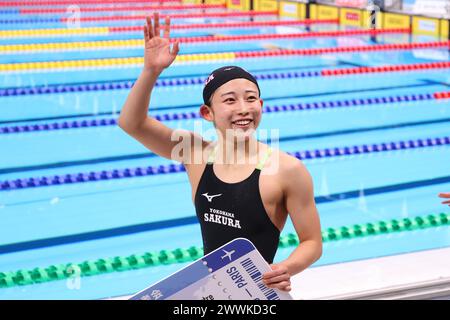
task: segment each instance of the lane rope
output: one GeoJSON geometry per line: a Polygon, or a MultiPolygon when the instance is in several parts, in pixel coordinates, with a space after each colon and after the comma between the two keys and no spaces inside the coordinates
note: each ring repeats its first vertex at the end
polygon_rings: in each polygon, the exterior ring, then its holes
{"type": "MultiPolygon", "coordinates": [[[[379,105],[424,101],[450,99],[450,91],[446,92],[441,92],[425,94],[414,94],[353,99],[317,102],[299,103],[297,104],[265,106],[262,112],[269,113],[278,113],[282,112],[340,108],[380,104],[379,105]]],[[[104,118],[88,120],[81,120],[65,121],[25,125],[20,125],[0,127],[0,134],[10,134],[30,132],[48,131],[70,129],[109,126],[113,126],[117,125],[117,118],[108,117],[104,118]]],[[[195,112],[181,112],[179,113],[169,113],[153,116],[156,120],[164,122],[165,121],[188,120],[193,119],[201,119],[200,114],[195,112]]]]}
{"type": "MultiPolygon", "coordinates": [[[[274,16],[278,15],[278,11],[242,11],[238,12],[220,12],[198,13],[180,14],[160,15],[160,19],[164,20],[167,15],[172,19],[207,18],[251,17],[268,16],[274,16]]],[[[71,22],[73,18],[67,17],[63,17],[61,18],[39,18],[5,19],[0,19],[0,24],[31,24],[54,23],[64,23],[71,22]]],[[[132,16],[83,16],[76,20],[78,21],[83,22],[115,21],[145,21],[147,15],[134,15],[132,16]]]]}
{"type": "MultiPolygon", "coordinates": [[[[226,4],[186,4],[182,5],[165,5],[143,6],[135,7],[137,6],[101,7],[84,7],[80,8],[80,13],[89,12],[96,12],[133,11],[137,12],[141,11],[162,10],[176,10],[199,9],[217,9],[226,8],[226,4]]],[[[19,14],[53,14],[57,13],[66,14],[67,12],[67,8],[47,8],[43,9],[20,9],[19,14]]]]}
{"type": "MultiPolygon", "coordinates": [[[[369,35],[373,36],[383,34],[409,33],[411,29],[386,29],[372,30],[367,30],[326,31],[315,32],[276,34],[269,34],[221,36],[177,37],[179,38],[172,38],[172,42],[177,41],[185,44],[215,42],[234,41],[264,40],[271,39],[300,39],[309,38],[369,35]]],[[[142,48],[144,44],[144,39],[127,39],[123,40],[80,41],[74,42],[64,42],[25,44],[20,44],[0,45],[0,53],[6,54],[17,53],[31,53],[47,51],[55,52],[66,51],[102,50],[121,49],[127,49],[142,48]]]]}
{"type": "MultiPolygon", "coordinates": [[[[0,181],[0,191],[10,191],[18,189],[38,188],[41,187],[100,181],[112,180],[135,177],[177,173],[185,172],[185,168],[183,164],[169,164],[156,166],[140,167],[86,172],[27,178],[23,178],[0,181]]],[[[365,144],[350,146],[290,152],[288,154],[295,157],[300,160],[307,160],[329,158],[334,158],[344,156],[358,155],[385,152],[424,148],[450,145],[450,136],[434,138],[427,138],[412,140],[370,144],[365,144]]]]}
{"type": "MultiPolygon", "coordinates": [[[[391,66],[363,67],[343,69],[327,69],[320,71],[286,72],[280,72],[257,74],[254,75],[257,80],[274,80],[289,79],[338,76],[374,73],[403,72],[424,70],[443,69],[450,68],[450,62],[434,62],[432,63],[415,64],[391,66]]],[[[130,89],[134,85],[134,81],[130,80],[128,81],[96,82],[92,83],[69,84],[39,85],[31,87],[22,87],[0,88],[0,97],[15,96],[68,93],[75,92],[87,92],[117,90],[130,89]]],[[[163,79],[156,80],[155,87],[170,87],[195,85],[199,85],[203,84],[206,78],[202,77],[194,77],[190,78],[173,78],[169,80],[163,79]]],[[[448,96],[447,92],[437,93],[436,99],[444,99],[448,96]]],[[[417,95],[421,100],[420,95],[417,95]]]]}
{"type": "Polygon", "coordinates": [[[263,57],[293,55],[320,55],[325,54],[346,53],[388,51],[394,50],[394,51],[418,49],[443,48],[450,48],[450,41],[438,41],[434,42],[419,42],[415,43],[393,44],[372,45],[364,46],[358,46],[336,47],[329,48],[307,49],[284,49],[268,51],[238,52],[235,53],[236,58],[248,58],[263,57]]]}
{"type": "MultiPolygon", "coordinates": [[[[114,272],[121,272],[145,268],[190,262],[200,259],[203,255],[203,247],[192,246],[187,248],[179,248],[172,250],[165,250],[148,252],[126,256],[118,256],[111,258],[104,258],[89,260],[79,263],[56,264],[45,267],[38,267],[26,270],[22,269],[10,272],[0,272],[0,288],[9,288],[17,286],[29,285],[67,279],[77,276],[82,277],[99,275],[114,272]]],[[[450,225],[450,213],[441,213],[400,219],[394,219],[346,226],[322,230],[322,239],[324,243],[363,238],[367,237],[443,227],[450,225]]],[[[296,233],[289,233],[280,237],[279,248],[297,247],[300,242],[296,233]]]]}
{"type": "MultiPolygon", "coordinates": [[[[66,28],[38,29],[26,29],[0,30],[0,37],[5,38],[32,37],[60,37],[86,35],[108,35],[116,33],[143,33],[143,26],[120,26],[118,27],[96,27],[74,28],[70,29],[66,28]]],[[[214,28],[243,28],[278,26],[300,26],[320,24],[336,24],[340,21],[336,19],[314,20],[308,19],[304,20],[266,21],[235,22],[217,23],[203,23],[177,24],[171,25],[171,30],[201,29],[205,28],[209,29],[214,28]]]]}
{"type": "MultiPolygon", "coordinates": [[[[304,56],[345,53],[373,52],[382,51],[395,51],[421,49],[450,48],[450,41],[438,41],[434,42],[424,42],[418,43],[396,44],[340,47],[313,49],[284,49],[240,52],[193,54],[178,55],[174,63],[214,61],[220,60],[223,61],[247,58],[276,57],[281,56],[299,55],[304,56]]],[[[80,60],[74,60],[35,62],[0,64],[0,72],[14,71],[27,72],[44,69],[59,70],[86,68],[94,68],[128,67],[132,65],[139,66],[143,66],[143,57],[129,57],[125,58],[90,59],[80,60]]],[[[385,67],[372,67],[352,68],[352,70],[359,69],[359,73],[372,72],[378,72],[399,71],[408,71],[408,67],[414,70],[440,68],[447,66],[450,62],[429,63],[417,64],[418,68],[413,65],[406,65],[405,67],[393,66],[385,67]]]]}
{"type": "Polygon", "coordinates": [[[100,4],[107,4],[130,3],[137,3],[141,4],[152,3],[152,2],[157,3],[182,3],[178,0],[58,0],[52,1],[10,1],[0,2],[0,7],[35,6],[50,6],[67,5],[100,4]]]}

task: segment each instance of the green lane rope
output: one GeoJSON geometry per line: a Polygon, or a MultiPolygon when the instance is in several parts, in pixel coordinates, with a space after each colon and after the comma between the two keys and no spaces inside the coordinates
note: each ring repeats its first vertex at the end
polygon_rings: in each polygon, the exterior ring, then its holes
{"type": "MultiPolygon", "coordinates": [[[[20,270],[13,272],[0,272],[0,288],[5,288],[66,279],[77,277],[92,276],[102,274],[145,268],[154,266],[188,262],[197,260],[203,256],[203,248],[193,246],[187,249],[180,248],[173,250],[164,250],[157,252],[147,252],[143,254],[135,254],[125,257],[103,258],[92,261],[87,261],[77,264],[62,264],[52,265],[46,268],[35,268],[31,270],[20,270]]],[[[323,242],[337,241],[369,236],[437,227],[450,225],[450,213],[441,213],[398,220],[382,221],[372,223],[358,224],[336,228],[328,228],[322,232],[322,236],[323,242]]],[[[279,248],[283,248],[297,246],[299,243],[298,235],[292,233],[280,236],[279,248]]]]}

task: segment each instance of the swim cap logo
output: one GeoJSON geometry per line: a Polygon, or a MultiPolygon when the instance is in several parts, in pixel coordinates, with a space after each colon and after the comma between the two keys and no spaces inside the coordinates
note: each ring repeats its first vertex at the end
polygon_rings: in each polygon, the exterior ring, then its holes
{"type": "Polygon", "coordinates": [[[214,75],[212,73],[205,82],[204,86],[205,85],[206,86],[210,81],[214,79],[214,75]]]}

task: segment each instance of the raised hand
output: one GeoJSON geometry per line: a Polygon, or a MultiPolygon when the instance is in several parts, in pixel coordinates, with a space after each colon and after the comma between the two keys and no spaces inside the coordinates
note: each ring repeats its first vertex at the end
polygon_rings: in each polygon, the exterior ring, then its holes
{"type": "Polygon", "coordinates": [[[163,37],[160,37],[160,32],[159,15],[156,11],[154,14],[154,25],[152,26],[151,16],[146,17],[146,25],[144,25],[145,53],[144,51],[144,70],[155,70],[159,72],[168,67],[175,59],[179,51],[179,42],[176,40],[171,51],[170,46],[170,17],[166,17],[163,33],[163,37]]]}

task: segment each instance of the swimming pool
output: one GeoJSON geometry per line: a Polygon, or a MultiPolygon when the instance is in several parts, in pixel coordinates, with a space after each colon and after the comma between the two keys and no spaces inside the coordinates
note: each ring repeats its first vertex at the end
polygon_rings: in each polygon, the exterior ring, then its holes
{"type": "MultiPolygon", "coordinates": [[[[131,294],[179,269],[188,263],[172,263],[171,250],[201,247],[201,239],[186,175],[175,163],[156,156],[124,133],[114,122],[141,68],[138,60],[143,50],[132,42],[103,44],[95,41],[141,39],[139,31],[119,32],[92,30],[86,34],[55,37],[32,34],[4,37],[0,41],[0,103],[0,150],[0,218],[0,299],[97,299],[131,294]],[[67,270],[67,263],[83,264],[82,270],[91,270],[92,276],[79,277],[67,270]],[[164,256],[163,263],[149,267],[132,269],[155,256],[164,256]],[[57,43],[92,42],[90,46],[57,47],[57,43]],[[56,281],[39,281],[50,266],[56,281]],[[13,44],[56,43],[52,46],[8,47],[13,44]],[[115,59],[100,63],[90,61],[103,58],[115,59]],[[18,69],[20,63],[30,63],[18,69]]],[[[201,99],[202,82],[212,69],[227,64],[238,64],[257,76],[266,108],[259,129],[279,129],[279,148],[287,152],[298,152],[313,177],[316,200],[323,229],[372,225],[379,228],[379,221],[415,221],[416,216],[431,221],[427,216],[448,212],[436,194],[450,189],[450,101],[437,93],[449,91],[450,79],[447,66],[404,71],[363,72],[329,76],[325,71],[407,64],[421,65],[449,61],[449,46],[413,49],[393,48],[386,50],[291,54],[257,57],[238,55],[277,49],[304,49],[380,46],[391,43],[426,43],[440,40],[396,32],[375,36],[343,34],[327,36],[258,39],[183,43],[179,54],[189,56],[185,61],[178,61],[165,71],[152,95],[150,115],[159,116],[169,127],[193,130],[200,120],[197,115],[201,99]]],[[[314,266],[324,265],[450,246],[450,226],[444,223],[428,223],[427,227],[389,231],[326,241],[322,257],[314,266]]],[[[177,29],[170,34],[175,37],[186,37],[301,33],[348,29],[333,23],[317,23],[309,26],[276,24],[256,27],[177,29]]],[[[56,28],[65,28],[65,23],[56,21],[44,22],[45,15],[27,15],[5,10],[0,16],[2,31],[56,28]]],[[[249,21],[248,17],[179,18],[172,22],[176,25],[205,24],[235,21],[249,21]]],[[[142,20],[82,21],[82,28],[140,26],[142,20]]],[[[288,245],[278,250],[275,261],[285,259],[294,248],[288,245]]],[[[254,21],[279,21],[274,15],[263,15],[254,21]]],[[[291,223],[287,223],[282,235],[295,232],[291,223]]],[[[211,129],[210,125],[202,121],[203,130],[211,129]]]]}

